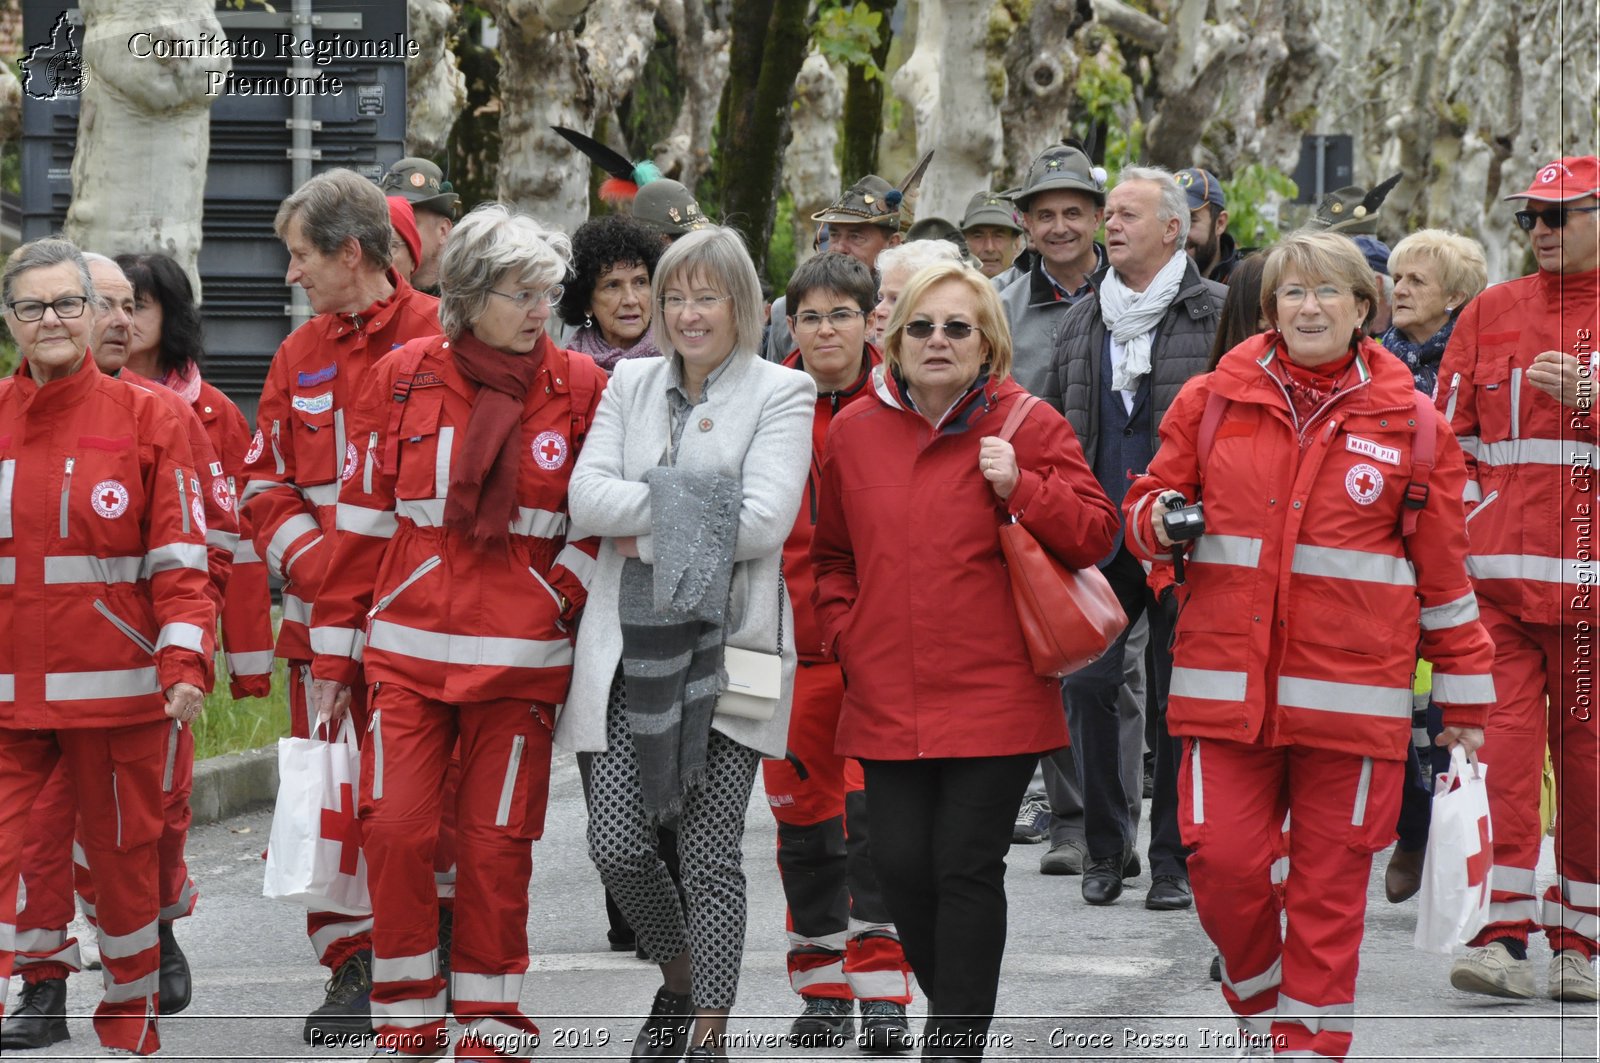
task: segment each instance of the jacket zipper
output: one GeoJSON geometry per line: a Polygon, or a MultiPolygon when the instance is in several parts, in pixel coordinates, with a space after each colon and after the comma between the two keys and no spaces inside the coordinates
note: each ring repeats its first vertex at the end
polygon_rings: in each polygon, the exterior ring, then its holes
{"type": "Polygon", "coordinates": [[[524,735],[515,735],[510,753],[496,816],[495,825],[501,827],[508,826],[512,799],[526,740],[524,735]]]}
{"type": "Polygon", "coordinates": [[[176,468],[174,472],[177,484],[179,503],[182,519],[182,531],[185,536],[191,534],[191,520],[188,502],[184,472],[181,468],[176,468]]]}
{"type": "Polygon", "coordinates": [[[1470,514],[1466,515],[1464,523],[1469,524],[1475,518],[1493,501],[1498,498],[1498,490],[1496,489],[1483,498],[1470,514]]]}
{"type": "Polygon", "coordinates": [[[65,461],[63,486],[61,491],[59,528],[60,538],[64,540],[68,538],[69,532],[69,513],[70,487],[76,459],[69,456],[65,461]]]}
{"type": "Polygon", "coordinates": [[[286,465],[282,455],[280,444],[280,421],[275,419],[272,423],[271,436],[271,443],[277,474],[282,476],[286,470],[286,465]]]}
{"type": "Polygon", "coordinates": [[[1458,399],[1458,395],[1461,379],[1461,372],[1456,372],[1452,376],[1447,403],[1444,415],[1447,423],[1453,423],[1458,399]]]}
{"type": "Polygon", "coordinates": [[[111,773],[112,791],[116,829],[116,846],[120,849],[122,845],[122,817],[120,805],[120,793],[118,783],[118,776],[114,767],[111,773]]]}
{"type": "Polygon", "coordinates": [[[393,590],[381,598],[367,614],[368,625],[378,614],[384,610],[401,594],[415,582],[442,563],[442,556],[435,554],[420,564],[414,571],[393,590]]]}
{"type": "Polygon", "coordinates": [[[1510,392],[1510,438],[1514,440],[1520,438],[1520,399],[1522,387],[1523,371],[1519,369],[1512,370],[1510,392]]]}
{"type": "Polygon", "coordinates": [[[1196,825],[1201,824],[1205,822],[1203,784],[1200,750],[1200,739],[1193,739],[1191,758],[1191,787],[1192,791],[1191,810],[1191,818],[1196,825]]]}
{"type": "Polygon", "coordinates": [[[374,709],[369,724],[369,734],[372,739],[374,755],[374,770],[372,795],[375,801],[383,798],[384,760],[382,737],[380,724],[381,710],[374,709]]]}
{"type": "Polygon", "coordinates": [[[372,483],[375,463],[374,456],[379,437],[378,431],[369,432],[369,440],[364,464],[363,479],[363,492],[370,495],[373,489],[372,483]]]}
{"type": "Polygon", "coordinates": [[[563,597],[546,579],[539,574],[533,566],[528,566],[528,570],[533,577],[550,596],[557,610],[556,625],[564,633],[567,629],[559,617],[565,608],[563,597]]]}
{"type": "Polygon", "coordinates": [[[113,612],[102,600],[96,599],[93,604],[94,608],[99,612],[142,650],[153,657],[156,653],[156,646],[152,643],[135,628],[113,612]]]}

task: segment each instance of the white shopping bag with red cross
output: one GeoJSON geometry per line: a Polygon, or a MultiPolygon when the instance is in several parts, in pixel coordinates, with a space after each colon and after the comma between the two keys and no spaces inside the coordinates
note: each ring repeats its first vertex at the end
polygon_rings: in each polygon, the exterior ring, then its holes
{"type": "Polygon", "coordinates": [[[1414,938],[1416,948],[1448,955],[1474,936],[1488,923],[1490,903],[1490,870],[1493,861],[1492,832],[1486,782],[1487,765],[1472,759],[1458,746],[1452,750],[1451,768],[1437,777],[1419,901],[1419,913],[1414,938]]]}
{"type": "Polygon", "coordinates": [[[366,864],[361,846],[361,826],[356,814],[361,760],[352,723],[348,715],[335,740],[284,738],[279,741],[279,787],[271,831],[263,891],[266,897],[294,902],[311,909],[358,916],[371,915],[366,864]]]}

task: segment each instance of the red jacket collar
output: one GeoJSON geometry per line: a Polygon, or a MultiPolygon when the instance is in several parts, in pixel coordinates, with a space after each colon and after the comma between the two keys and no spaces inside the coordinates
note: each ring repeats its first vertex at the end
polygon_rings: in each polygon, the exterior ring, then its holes
{"type": "Polygon", "coordinates": [[[86,348],[79,367],[66,377],[41,386],[33,378],[25,359],[20,362],[14,375],[23,407],[42,410],[61,408],[76,403],[96,387],[103,375],[95,364],[91,351],[86,348]]]}
{"type": "MultiPolygon", "coordinates": [[[[1251,337],[1227,352],[1211,375],[1211,388],[1233,401],[1256,403],[1287,409],[1287,402],[1282,389],[1268,367],[1272,359],[1286,357],[1281,335],[1276,330],[1251,337]]],[[[1367,412],[1397,408],[1407,408],[1414,405],[1415,380],[1404,363],[1374,340],[1363,337],[1357,350],[1355,368],[1363,379],[1363,385],[1345,391],[1338,401],[1352,411],[1367,412]]]]}

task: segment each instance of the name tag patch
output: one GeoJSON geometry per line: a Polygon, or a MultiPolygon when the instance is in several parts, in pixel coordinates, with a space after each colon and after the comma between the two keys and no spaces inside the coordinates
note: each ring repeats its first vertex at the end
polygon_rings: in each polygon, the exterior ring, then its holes
{"type": "Polygon", "coordinates": [[[1346,440],[1348,450],[1390,465],[1398,466],[1400,462],[1400,451],[1396,448],[1385,447],[1359,436],[1347,435],[1346,440]]]}
{"type": "Polygon", "coordinates": [[[292,400],[292,407],[297,411],[310,414],[319,414],[331,411],[333,407],[333,393],[330,391],[319,395],[311,396],[296,395],[292,400]]]}
{"type": "Polygon", "coordinates": [[[319,370],[311,372],[300,372],[297,377],[299,386],[308,387],[334,380],[337,373],[337,362],[319,370]]]}

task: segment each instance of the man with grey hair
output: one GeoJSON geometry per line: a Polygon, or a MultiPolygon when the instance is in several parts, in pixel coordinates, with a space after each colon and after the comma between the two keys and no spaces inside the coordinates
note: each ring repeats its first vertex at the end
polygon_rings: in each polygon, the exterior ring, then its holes
{"type": "MultiPolygon", "coordinates": [[[[1074,305],[1063,319],[1041,396],[1068,417],[1103,488],[1118,506],[1132,479],[1146,470],[1157,448],[1160,421],[1186,380],[1204,370],[1227,289],[1201,277],[1185,249],[1190,213],[1185,192],[1164,168],[1127,168],[1106,199],[1106,265],[1088,278],[1093,294],[1074,305]]],[[[1098,661],[1064,680],[1069,721],[1083,783],[1088,859],[1081,888],[1088,904],[1108,905],[1118,898],[1136,835],[1123,771],[1121,713],[1144,713],[1143,699],[1118,699],[1124,680],[1124,634],[1098,661]]],[[[1150,591],[1142,565],[1124,546],[1119,533],[1115,552],[1100,565],[1132,623],[1149,615],[1152,665],[1147,676],[1158,718],[1155,736],[1156,769],[1151,814],[1151,888],[1144,903],[1152,910],[1187,908],[1192,902],[1176,815],[1176,748],[1162,719],[1171,667],[1169,646],[1173,618],[1150,591]]]]}
{"type": "MultiPolygon", "coordinates": [[[[311,662],[317,637],[308,627],[310,607],[320,587],[331,546],[339,488],[361,465],[360,440],[347,439],[345,417],[371,367],[394,348],[414,338],[440,334],[436,299],[416,290],[390,266],[391,223],[386,198],[374,183],[347,169],[334,169],[313,177],[282,202],[273,226],[290,254],[286,282],[303,288],[316,315],[286,338],[273,358],[258,409],[257,429],[246,455],[246,485],[241,503],[258,552],[283,584],[283,614],[275,654],[287,662],[292,734],[309,738],[314,728],[309,695],[311,662]]],[[[307,1018],[304,1039],[370,1032],[371,917],[312,910],[306,921],[314,952],[332,972],[325,1003],[307,1018]]],[[[357,683],[354,711],[360,734],[365,730],[364,685],[357,683]]]]}

